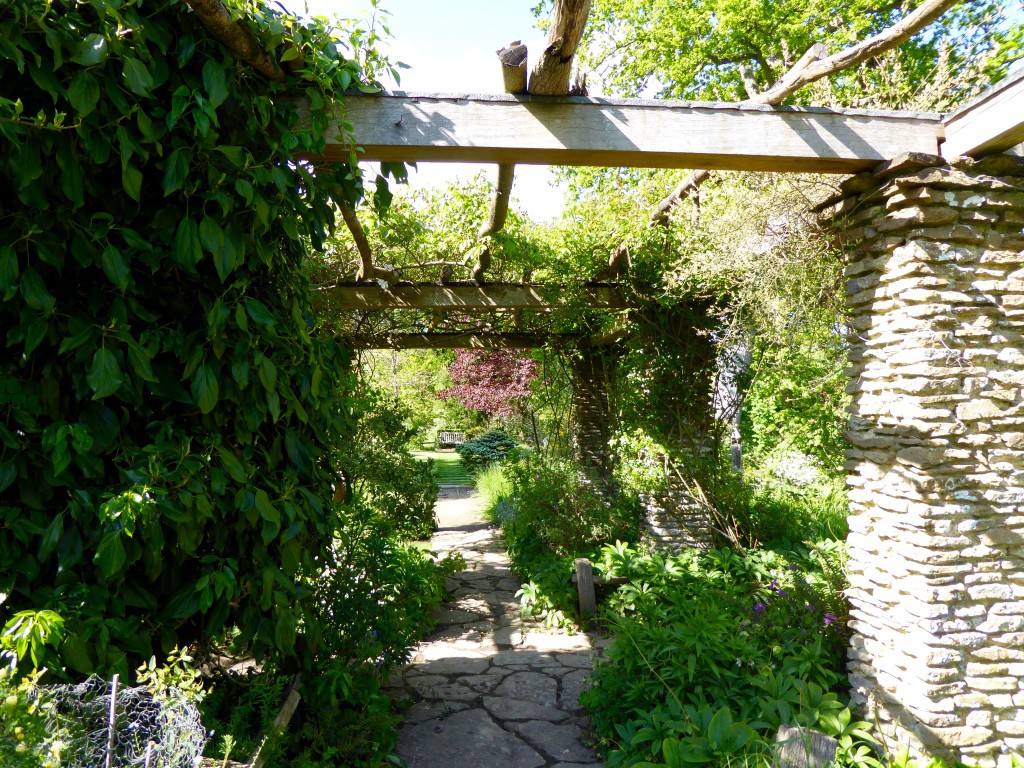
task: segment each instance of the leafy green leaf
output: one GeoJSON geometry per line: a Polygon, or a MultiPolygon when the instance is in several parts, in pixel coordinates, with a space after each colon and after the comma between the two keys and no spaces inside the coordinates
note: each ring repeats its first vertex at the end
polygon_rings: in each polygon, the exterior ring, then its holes
{"type": "Polygon", "coordinates": [[[152,368],[151,363],[151,355],[142,345],[129,337],[126,341],[128,349],[128,359],[133,371],[142,379],[149,382],[157,382],[158,378],[152,368]]]}
{"type": "Polygon", "coordinates": [[[9,294],[13,292],[17,286],[19,274],[19,266],[17,254],[13,248],[9,246],[0,247],[0,295],[6,300],[10,298],[9,294]]]}
{"type": "Polygon", "coordinates": [[[166,196],[181,188],[188,177],[192,151],[186,148],[180,147],[171,152],[167,159],[162,185],[166,196]]]}
{"type": "Polygon", "coordinates": [[[130,90],[140,96],[148,96],[154,84],[152,76],[149,70],[143,62],[136,58],[126,58],[124,62],[123,74],[125,83],[130,90]]]}
{"type": "Polygon", "coordinates": [[[188,585],[180,590],[171,597],[167,604],[166,611],[169,618],[180,619],[186,618],[194,614],[198,611],[198,598],[193,586],[190,582],[188,585]]]}
{"type": "Polygon", "coordinates": [[[126,561],[126,555],[120,531],[112,531],[104,535],[100,542],[93,560],[99,567],[104,576],[108,579],[121,571],[126,561]]]}
{"type": "Polygon", "coordinates": [[[100,399],[108,396],[116,392],[123,382],[122,372],[115,353],[106,347],[101,347],[95,352],[91,366],[87,376],[87,381],[94,393],[94,399],[100,399]]]}
{"type": "Polygon", "coordinates": [[[3,464],[0,464],[0,493],[6,490],[14,481],[17,477],[17,467],[12,463],[7,463],[3,464]]]}
{"type": "Polygon", "coordinates": [[[56,302],[55,298],[48,290],[41,276],[31,266],[22,273],[20,285],[22,295],[29,307],[48,313],[52,310],[56,302]]]}
{"type": "Polygon", "coordinates": [[[100,88],[98,80],[89,72],[85,70],[79,70],[73,77],[68,89],[68,97],[72,106],[79,115],[83,117],[89,114],[95,109],[100,97],[100,88]]]}
{"type": "Polygon", "coordinates": [[[268,392],[276,392],[277,370],[272,360],[268,358],[264,357],[259,366],[258,374],[261,382],[268,392]]]}
{"type": "Polygon", "coordinates": [[[112,245],[108,245],[104,250],[102,254],[101,261],[104,272],[110,281],[116,285],[123,293],[127,287],[130,279],[130,270],[126,260],[120,249],[112,245]]]}
{"type": "Polygon", "coordinates": [[[199,230],[193,219],[186,217],[181,219],[176,230],[172,253],[174,260],[180,265],[193,270],[201,258],[203,254],[199,234],[199,230]]]}
{"type": "Polygon", "coordinates": [[[294,646],[296,635],[296,630],[295,621],[290,612],[282,610],[278,617],[277,624],[275,630],[275,644],[278,649],[284,651],[290,651],[294,646]]]}
{"type": "Polygon", "coordinates": [[[209,58],[203,67],[202,74],[204,88],[207,92],[208,100],[213,108],[219,107],[226,99],[228,94],[224,69],[220,62],[209,58]]]}
{"type": "Polygon", "coordinates": [[[261,518],[276,525],[280,525],[280,513],[270,500],[266,490],[260,489],[255,492],[255,506],[261,518]]]}
{"type": "Polygon", "coordinates": [[[224,244],[224,233],[219,223],[215,218],[208,216],[204,216],[199,226],[199,238],[204,249],[208,252],[216,256],[223,250],[224,244]]]}
{"type": "Polygon", "coordinates": [[[275,319],[267,307],[263,303],[256,299],[246,299],[245,304],[247,313],[252,320],[260,326],[269,327],[274,325],[275,319]]]}
{"type": "Polygon", "coordinates": [[[66,637],[60,649],[62,660],[75,670],[83,674],[88,674],[94,671],[95,666],[88,650],[84,637],[80,635],[69,633],[66,637]]]}
{"type": "Polygon", "coordinates": [[[142,173],[136,166],[131,163],[126,163],[122,170],[122,184],[125,191],[132,199],[139,201],[141,196],[142,173]]]}
{"type": "Polygon", "coordinates": [[[205,363],[199,366],[192,378],[191,388],[193,397],[201,412],[206,414],[212,411],[219,399],[219,382],[216,374],[209,364],[205,363]]]}
{"type": "Polygon", "coordinates": [[[108,55],[108,40],[102,35],[97,33],[93,33],[86,36],[81,42],[75,55],[70,60],[86,67],[95,65],[104,62],[108,55]]]}
{"type": "Polygon", "coordinates": [[[218,453],[222,464],[228,472],[232,479],[237,482],[242,483],[246,481],[246,472],[241,462],[227,447],[219,446],[218,453]]]}

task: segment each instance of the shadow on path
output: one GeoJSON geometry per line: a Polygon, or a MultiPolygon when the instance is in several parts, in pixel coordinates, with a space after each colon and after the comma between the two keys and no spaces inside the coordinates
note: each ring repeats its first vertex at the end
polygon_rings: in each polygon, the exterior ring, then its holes
{"type": "Polygon", "coordinates": [[[413,768],[598,768],[603,765],[585,741],[586,719],[577,702],[602,641],[584,635],[569,635],[520,621],[516,593],[521,583],[511,570],[500,534],[482,519],[478,500],[465,490],[443,489],[436,509],[440,526],[431,543],[437,552],[460,551],[466,559],[467,569],[449,580],[450,600],[442,609],[436,631],[419,646],[411,662],[390,684],[392,698],[412,700],[399,733],[396,752],[413,768]]]}

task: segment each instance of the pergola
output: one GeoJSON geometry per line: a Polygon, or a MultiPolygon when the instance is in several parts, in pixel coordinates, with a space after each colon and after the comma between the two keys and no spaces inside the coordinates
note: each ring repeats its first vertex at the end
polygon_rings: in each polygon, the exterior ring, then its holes
{"type": "MultiPolygon", "coordinates": [[[[492,220],[481,237],[501,228],[515,163],[685,168],[856,174],[826,206],[838,211],[847,252],[851,339],[849,390],[852,396],[847,463],[850,504],[849,593],[852,610],[849,677],[853,700],[871,708],[883,732],[914,749],[1005,768],[1009,751],[1024,746],[1024,677],[1024,493],[1024,353],[1024,160],[1016,157],[1024,146],[1024,70],[945,115],[783,107],[778,92],[757,104],[678,103],[508,93],[494,96],[392,93],[348,96],[338,120],[338,138],[317,161],[347,161],[354,149],[364,160],[496,163],[501,170],[492,220]]],[[[566,302],[541,286],[487,284],[480,280],[462,285],[392,285],[384,281],[337,285],[323,290],[329,305],[350,310],[488,311],[557,308],[566,302]]],[[[528,348],[552,341],[543,335],[422,332],[353,340],[357,346],[528,348]]],[[[585,302],[596,308],[626,308],[630,303],[613,284],[588,286],[585,302]]],[[[580,368],[584,400],[580,418],[596,424],[600,394],[580,368]]],[[[707,174],[702,169],[681,184],[654,212],[654,223],[707,174]]],[[[365,276],[373,277],[370,255],[361,248],[365,276]]]]}
{"type": "MultiPolygon", "coordinates": [[[[317,162],[345,162],[354,148],[367,161],[456,162],[682,168],[783,172],[849,174],[877,168],[905,156],[977,157],[1007,151],[1024,141],[1024,69],[953,112],[944,115],[886,111],[845,110],[741,104],[680,102],[518,94],[472,95],[391,92],[347,95],[331,141],[317,162]],[[354,144],[339,137],[354,136],[354,144]]],[[[338,310],[440,310],[549,309],[562,304],[541,286],[515,284],[387,285],[367,282],[330,286],[321,293],[338,310]]],[[[584,289],[589,307],[620,310],[632,306],[616,285],[593,285],[584,289]]],[[[430,346],[429,333],[393,338],[390,345],[430,346]]],[[[453,345],[457,336],[438,336],[437,345],[453,345]]],[[[491,346],[510,344],[496,340],[491,346]]]]}

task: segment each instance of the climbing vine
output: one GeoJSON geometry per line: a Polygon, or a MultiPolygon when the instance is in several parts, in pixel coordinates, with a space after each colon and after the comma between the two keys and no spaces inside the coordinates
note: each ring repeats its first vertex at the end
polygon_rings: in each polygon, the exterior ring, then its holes
{"type": "Polygon", "coordinates": [[[361,179],[351,166],[313,169],[300,158],[319,153],[331,132],[334,104],[344,88],[374,86],[361,61],[386,67],[366,44],[372,35],[288,17],[266,4],[230,0],[226,6],[239,28],[286,68],[280,81],[267,79],[231,57],[184,2],[10,0],[0,8],[0,323],[0,583],[5,610],[51,607],[67,620],[62,662],[75,670],[126,669],[151,653],[209,637],[233,623],[258,653],[291,650],[308,601],[301,578],[329,564],[332,535],[340,520],[332,504],[331,446],[352,430],[347,403],[349,350],[319,332],[303,262],[333,228],[335,201],[360,197],[361,179]],[[295,107],[300,99],[309,106],[303,118],[295,107]]]}

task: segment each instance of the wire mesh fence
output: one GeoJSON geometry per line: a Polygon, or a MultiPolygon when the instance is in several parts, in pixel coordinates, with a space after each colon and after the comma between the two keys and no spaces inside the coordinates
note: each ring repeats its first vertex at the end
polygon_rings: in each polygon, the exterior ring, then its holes
{"type": "Polygon", "coordinates": [[[93,675],[82,684],[50,686],[40,693],[53,701],[51,732],[63,741],[61,752],[63,768],[196,768],[201,764],[203,748],[207,739],[197,707],[172,691],[156,697],[146,686],[120,688],[116,676],[109,682],[93,675]]]}

